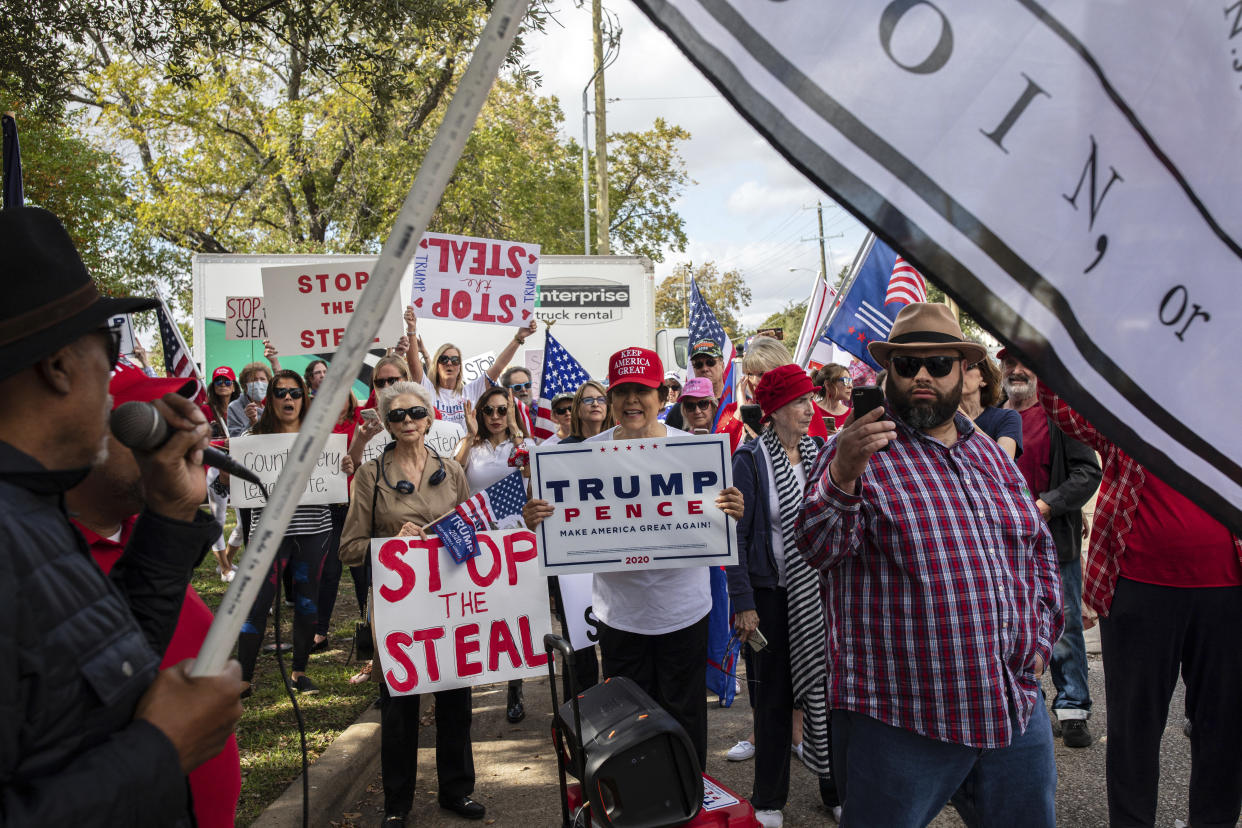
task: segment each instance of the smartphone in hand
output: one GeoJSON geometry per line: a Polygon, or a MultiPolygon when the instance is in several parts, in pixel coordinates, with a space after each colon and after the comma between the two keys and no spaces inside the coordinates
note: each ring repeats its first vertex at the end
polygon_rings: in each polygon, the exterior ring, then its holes
{"type": "Polygon", "coordinates": [[[366,408],[361,410],[361,415],[364,420],[367,420],[377,425],[381,424],[379,416],[376,410],[372,408],[366,408]]]}
{"type": "Polygon", "coordinates": [[[758,652],[763,649],[768,645],[768,641],[757,628],[747,637],[747,642],[751,647],[753,651],[758,652]]]}
{"type": "MultiPolygon", "coordinates": [[[[884,394],[882,389],[877,386],[854,386],[851,392],[851,405],[853,409],[853,416],[855,421],[878,407],[882,407],[884,402],[884,394]]],[[[886,450],[890,447],[886,444],[881,450],[886,450]]]]}

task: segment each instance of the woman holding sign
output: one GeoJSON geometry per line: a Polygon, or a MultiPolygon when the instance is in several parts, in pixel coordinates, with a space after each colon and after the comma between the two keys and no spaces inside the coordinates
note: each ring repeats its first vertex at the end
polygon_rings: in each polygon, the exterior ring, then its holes
{"type": "MultiPolygon", "coordinates": [[[[706,664],[708,642],[708,616],[712,606],[708,567],[597,573],[593,574],[593,610],[600,621],[599,636],[604,676],[625,676],[633,680],[685,728],[696,750],[701,769],[707,765],[706,664]]],[[[661,360],[653,350],[629,347],[610,357],[608,401],[616,426],[590,438],[587,442],[635,440],[692,435],[658,421],[660,406],[658,389],[665,378],[661,360]]],[[[734,519],[741,519],[744,501],[738,488],[724,488],[714,501],[717,507],[734,519]]],[[[530,499],[523,511],[528,526],[533,529],[553,513],[554,507],[545,500],[530,499]]]]}
{"type": "MultiPolygon", "coordinates": [[[[434,383],[426,374],[414,348],[407,352],[408,366],[413,381],[420,384],[431,394],[435,395],[435,408],[443,419],[465,428],[467,419],[464,406],[466,402],[475,402],[487,388],[495,386],[503,371],[527,338],[536,331],[536,320],[532,318],[528,326],[519,327],[514,336],[504,347],[484,374],[469,382],[465,382],[462,370],[462,355],[460,349],[449,343],[441,345],[435,353],[430,369],[434,376],[434,383]]],[[[417,320],[413,307],[407,307],[405,313],[408,339],[415,342],[417,320]]]]}
{"type": "MultiPolygon", "coordinates": [[[[332,524],[329,507],[320,505],[297,506],[285,532],[274,563],[241,629],[238,644],[238,659],[242,666],[242,677],[248,684],[252,682],[254,670],[266,628],[268,612],[275,596],[277,579],[285,568],[291,569],[293,586],[296,597],[293,625],[293,653],[289,685],[301,693],[318,693],[318,688],[305,673],[313,643],[318,613],[319,582],[332,531],[332,524]]],[[[277,372],[268,390],[263,412],[248,434],[285,434],[298,432],[306,412],[308,397],[302,376],[291,369],[277,372]]],[[[262,509],[255,509],[250,525],[252,531],[258,525],[262,509]]],[[[249,696],[252,688],[248,688],[243,695],[249,696]]]]}
{"type": "MultiPolygon", "coordinates": [[[[351,503],[341,542],[340,553],[343,563],[357,567],[370,557],[371,538],[424,535],[424,527],[452,510],[471,495],[464,471],[454,459],[441,457],[424,444],[433,417],[429,394],[421,385],[401,380],[378,393],[378,413],[394,441],[379,457],[361,466],[354,476],[351,503]]],[[[472,717],[471,688],[435,692],[436,754],[440,806],[468,819],[482,819],[486,808],[471,798],[475,779],[470,732],[472,717]]],[[[381,768],[384,787],[385,825],[401,826],[412,806],[416,777],[420,695],[392,696],[385,682],[380,689],[381,723],[381,768]]],[[[382,681],[379,670],[372,671],[373,680],[382,681]]]]}

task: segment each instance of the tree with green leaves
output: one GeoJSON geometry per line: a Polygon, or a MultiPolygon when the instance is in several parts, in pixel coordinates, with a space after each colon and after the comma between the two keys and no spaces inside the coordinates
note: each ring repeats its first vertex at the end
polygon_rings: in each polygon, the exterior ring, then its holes
{"type": "Polygon", "coordinates": [[[722,271],[713,261],[696,266],[689,262],[676,265],[671,273],[656,287],[655,308],[658,326],[667,327],[686,327],[690,285],[692,278],[706,303],[711,307],[719,322],[731,338],[738,338],[743,332],[737,317],[749,304],[753,295],[739,270],[722,271]]]}

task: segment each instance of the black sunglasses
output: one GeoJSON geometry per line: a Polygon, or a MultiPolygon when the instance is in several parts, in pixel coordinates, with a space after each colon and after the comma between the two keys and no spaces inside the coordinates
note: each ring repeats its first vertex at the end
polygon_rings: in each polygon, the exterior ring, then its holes
{"type": "Polygon", "coordinates": [[[459,356],[441,355],[437,361],[439,364],[448,365],[459,365],[461,362],[461,357],[459,356]]]}
{"type": "Polygon", "coordinates": [[[692,365],[695,369],[700,369],[704,367],[712,368],[717,364],[717,359],[712,357],[705,357],[703,358],[696,358],[691,361],[692,365]]]}
{"type": "Polygon", "coordinates": [[[401,379],[398,375],[397,377],[377,378],[372,381],[375,388],[380,389],[401,381],[401,379]]]}
{"type": "Polygon", "coordinates": [[[707,411],[714,404],[712,400],[708,399],[703,399],[695,401],[682,401],[681,405],[688,410],[707,411]]]}
{"type": "Polygon", "coordinates": [[[504,405],[500,406],[485,406],[481,408],[481,410],[485,416],[506,416],[508,412],[508,406],[504,405]]]}
{"type": "Polygon", "coordinates": [[[387,415],[387,421],[390,423],[400,423],[408,418],[416,421],[429,417],[428,410],[423,406],[414,406],[407,408],[395,408],[390,410],[387,415]]]}
{"type": "Polygon", "coordinates": [[[532,385],[531,381],[528,381],[524,383],[519,383],[513,384],[506,386],[509,390],[526,390],[530,389],[532,385]]]}
{"type": "Polygon", "coordinates": [[[914,378],[924,366],[930,375],[935,378],[946,377],[961,357],[949,356],[916,357],[911,356],[893,356],[890,361],[894,371],[903,378],[914,378]]]}
{"type": "Polygon", "coordinates": [[[104,334],[107,340],[106,349],[110,369],[114,369],[118,363],[120,355],[121,337],[121,331],[119,327],[103,326],[97,332],[104,334]]]}
{"type": "Polygon", "coordinates": [[[563,416],[570,413],[572,407],[559,407],[552,410],[555,416],[563,416]]]}
{"type": "Polygon", "coordinates": [[[229,385],[233,385],[233,380],[226,377],[220,377],[213,380],[213,384],[218,386],[229,385]]]}
{"type": "Polygon", "coordinates": [[[302,399],[303,395],[303,391],[299,388],[279,387],[274,387],[272,390],[273,395],[278,399],[291,398],[295,400],[302,399]]]}

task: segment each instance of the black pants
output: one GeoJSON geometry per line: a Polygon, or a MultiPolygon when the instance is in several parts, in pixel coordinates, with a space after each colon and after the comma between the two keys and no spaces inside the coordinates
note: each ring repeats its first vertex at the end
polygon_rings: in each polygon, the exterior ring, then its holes
{"type": "Polygon", "coordinates": [[[328,636],[333,612],[337,598],[343,566],[339,556],[339,545],[348,508],[347,504],[329,505],[332,523],[330,538],[320,580],[318,604],[319,613],[315,633],[322,636],[328,636]]]}
{"type": "Polygon", "coordinates": [[[618,630],[599,623],[599,640],[605,677],[624,676],[634,681],[662,708],[684,727],[696,751],[701,769],[706,767],[707,744],[706,667],[709,615],[684,628],[660,635],[646,635],[618,630]]]}
{"type": "Polygon", "coordinates": [[[1110,822],[1112,827],[1153,826],[1156,815],[1161,740],[1179,671],[1186,686],[1186,712],[1192,723],[1189,822],[1194,828],[1234,827],[1242,807],[1242,651],[1237,637],[1242,626],[1242,587],[1208,588],[1172,588],[1119,579],[1108,618],[1100,618],[1107,710],[1107,788],[1110,822]]]}
{"type": "Polygon", "coordinates": [[[760,629],[769,644],[758,652],[751,652],[749,665],[754,674],[754,723],[756,742],[752,804],[756,810],[782,810],[788,799],[792,737],[791,724],[794,705],[789,645],[787,590],[780,588],[760,588],[753,591],[756,612],[760,620],[760,629]]]}
{"type": "Polygon", "coordinates": [[[317,601],[319,593],[319,582],[330,533],[320,532],[315,534],[286,536],[281,542],[274,562],[242,627],[238,643],[238,659],[241,665],[243,681],[251,681],[267,623],[268,612],[275,598],[277,578],[282,577],[284,571],[291,570],[295,597],[293,625],[293,654],[291,668],[293,672],[304,672],[307,665],[318,615],[317,601]]]}
{"type": "MultiPolygon", "coordinates": [[[[562,670],[562,698],[567,701],[575,692],[580,693],[599,682],[599,664],[595,648],[591,646],[574,652],[573,689],[568,671],[562,670]]],[[[563,629],[568,630],[559,581],[556,576],[550,576],[549,581],[549,589],[557,617],[563,629]]]]}
{"type": "MultiPolygon", "coordinates": [[[[421,696],[391,696],[385,684],[381,684],[380,695],[381,723],[381,766],[386,814],[405,815],[411,810],[415,787],[418,757],[419,707],[421,696]]],[[[474,790],[475,776],[471,743],[472,699],[471,687],[435,692],[436,760],[439,797],[446,799],[454,799],[470,795],[474,790]]]]}

